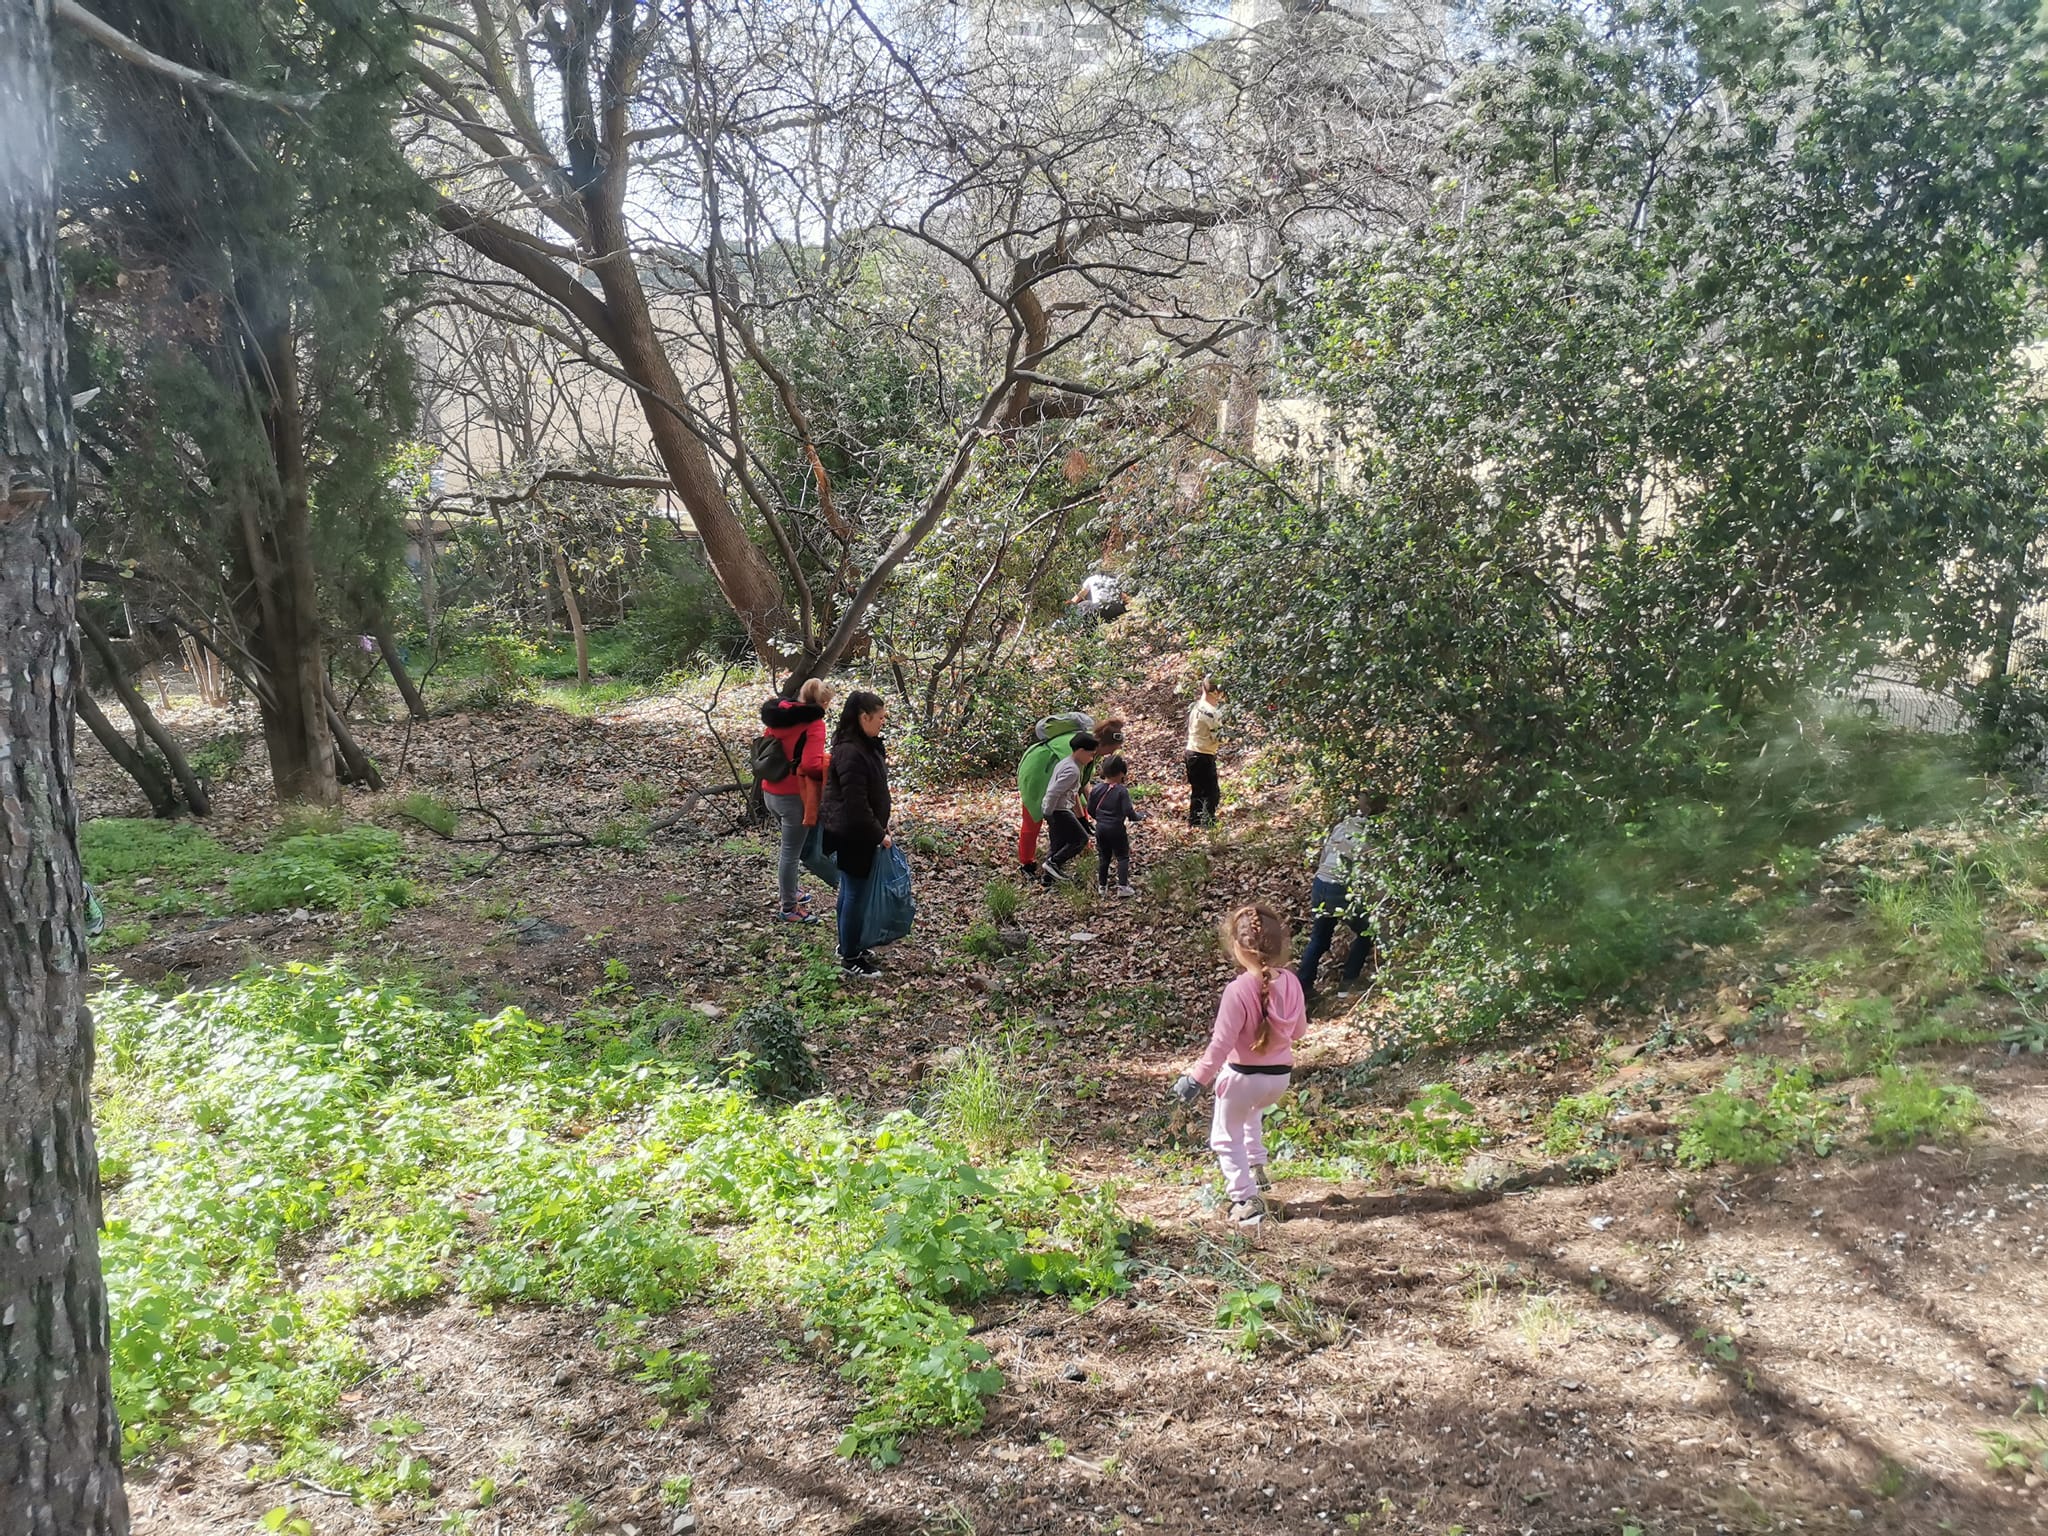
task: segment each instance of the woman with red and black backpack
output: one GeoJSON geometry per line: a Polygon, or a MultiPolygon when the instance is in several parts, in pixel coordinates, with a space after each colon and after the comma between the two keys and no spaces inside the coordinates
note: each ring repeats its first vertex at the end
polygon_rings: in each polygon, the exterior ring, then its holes
{"type": "Polygon", "coordinates": [[[777,871],[780,919],[789,922],[816,922],[807,893],[800,888],[801,871],[807,868],[830,888],[838,885],[838,865],[823,852],[819,810],[829,753],[827,713],[834,691],[822,678],[806,680],[796,700],[770,698],[759,710],[764,732],[757,748],[763,756],[774,756],[767,743],[778,743],[786,775],[761,781],[765,805],[780,824],[777,871]]]}

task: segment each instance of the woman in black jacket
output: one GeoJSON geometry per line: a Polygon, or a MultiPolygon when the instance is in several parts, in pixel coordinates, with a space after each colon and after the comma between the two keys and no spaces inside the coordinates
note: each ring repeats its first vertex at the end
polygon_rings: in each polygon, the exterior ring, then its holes
{"type": "Polygon", "coordinates": [[[887,704],[877,693],[861,690],[848,695],[834,734],[820,814],[825,851],[836,854],[840,876],[838,899],[838,951],[843,972],[867,977],[878,973],[881,967],[862,942],[859,926],[877,851],[892,845],[888,830],[891,803],[882,731],[887,719],[887,704]]]}

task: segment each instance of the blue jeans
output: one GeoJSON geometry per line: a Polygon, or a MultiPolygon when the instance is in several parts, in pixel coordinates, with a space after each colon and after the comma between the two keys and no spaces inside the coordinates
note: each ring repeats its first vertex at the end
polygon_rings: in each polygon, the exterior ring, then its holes
{"type": "Polygon", "coordinates": [[[842,870],[839,875],[837,910],[837,952],[842,960],[849,960],[861,953],[864,947],[860,930],[861,917],[866,901],[868,884],[873,874],[872,868],[868,877],[854,876],[842,870]]]}
{"type": "Polygon", "coordinates": [[[1330,948],[1340,923],[1354,934],[1342,966],[1343,981],[1347,985],[1355,981],[1374,956],[1374,943],[1369,922],[1350,913],[1346,886],[1335,882],[1315,879],[1311,888],[1312,923],[1309,940],[1297,964],[1297,976],[1305,994],[1312,995],[1317,971],[1322,958],[1330,948]]]}
{"type": "Polygon", "coordinates": [[[822,852],[822,830],[817,826],[805,826],[803,820],[803,801],[800,795],[764,794],[765,805],[780,823],[777,872],[781,908],[786,912],[795,906],[798,899],[802,869],[807,869],[829,887],[838,883],[838,864],[822,852]]]}

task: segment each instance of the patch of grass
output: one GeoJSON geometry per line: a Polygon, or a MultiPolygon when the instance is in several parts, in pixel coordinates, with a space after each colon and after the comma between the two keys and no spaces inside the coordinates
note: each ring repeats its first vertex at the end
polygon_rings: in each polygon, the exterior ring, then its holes
{"type": "Polygon", "coordinates": [[[273,840],[281,840],[289,837],[332,834],[344,831],[348,825],[347,818],[339,808],[295,804],[286,807],[279,819],[273,840]]]}
{"type": "Polygon", "coordinates": [[[79,849],[86,879],[119,905],[156,916],[207,910],[210,890],[224,878],[238,856],[191,823],[129,818],[94,818],[83,823],[79,830],[79,849]]]}
{"type": "Polygon", "coordinates": [[[667,800],[667,791],[663,786],[644,780],[635,779],[624,787],[623,793],[628,806],[637,812],[648,813],[653,811],[667,800]]]}
{"type": "Polygon", "coordinates": [[[1563,1349],[1570,1343],[1578,1324],[1577,1315],[1568,1302],[1559,1296],[1531,1292],[1524,1296],[1517,1321],[1517,1328],[1531,1353],[1536,1354],[1563,1349]]]}
{"type": "Polygon", "coordinates": [[[536,702],[566,714],[582,717],[593,717],[649,696],[653,690],[644,684],[628,681],[593,682],[588,688],[580,688],[573,684],[545,684],[534,694],[536,702]]]}
{"type": "Polygon", "coordinates": [[[1982,979],[1988,967],[1985,901],[1979,885],[1983,875],[1976,865],[1958,867],[1941,876],[1894,879],[1874,875],[1865,882],[1862,897],[1866,914],[1884,942],[1938,980],[1953,986],[1969,986],[1982,979]]]}
{"type": "Polygon", "coordinates": [[[593,843],[631,853],[644,852],[648,845],[648,831],[646,818],[638,816],[608,818],[589,834],[593,843]]]}
{"type": "Polygon", "coordinates": [[[150,924],[144,920],[110,924],[105,931],[102,942],[107,949],[118,949],[132,947],[148,941],[152,931],[150,924]]]}
{"type": "Polygon", "coordinates": [[[1681,1115],[1676,1157],[1687,1166],[1704,1167],[1723,1162],[1742,1167],[1778,1164],[1801,1149],[1825,1156],[1835,1146],[1840,1106],[1813,1090],[1811,1074],[1805,1068],[1737,1067],[1731,1069],[1720,1087],[1697,1096],[1681,1115]]]}
{"type": "Polygon", "coordinates": [[[1869,1138],[1880,1146],[1894,1147],[1955,1140],[1966,1134],[1982,1117],[1982,1104],[1977,1095],[1965,1086],[1942,1083],[1924,1068],[1903,1068],[1895,1065],[1882,1068],[1878,1084],[1863,1100],[1869,1115],[1869,1138]]]}
{"type": "Polygon", "coordinates": [[[935,830],[920,827],[910,831],[907,838],[907,848],[911,854],[928,859],[951,858],[957,854],[958,847],[955,841],[944,834],[935,830]]]}
{"type": "Polygon", "coordinates": [[[1036,1139],[1042,1095],[1024,1084],[1015,1052],[995,1049],[977,1040],[933,1073],[926,1096],[925,1118],[943,1134],[983,1156],[1003,1157],[1036,1139]]]}
{"type": "Polygon", "coordinates": [[[973,1427],[1002,1380],[961,1309],[999,1290],[1098,1297],[1123,1285],[1119,1219],[1106,1195],[1082,1193],[1040,1150],[990,1162],[906,1114],[858,1125],[826,1099],[785,1110],[698,1078],[696,1062],[649,1057],[617,1063],[584,1032],[558,1031],[512,1008],[492,1018],[358,981],[341,968],[289,966],[169,1000],[135,987],[110,986],[96,1000],[104,1056],[95,1096],[109,1199],[102,1249],[111,1303],[114,1389],[131,1448],[141,1452],[191,1430],[280,1445],[280,1467],[329,1486],[410,1486],[420,1473],[376,1449],[349,1459],[319,1439],[367,1361],[353,1322],[363,1311],[450,1292],[532,1306],[621,1306],[652,1314],[713,1295],[738,1305],[790,1309],[839,1357],[858,1402],[842,1451],[890,1459],[902,1437],[926,1426],[973,1427]]]}
{"type": "Polygon", "coordinates": [[[459,815],[454,806],[444,799],[426,792],[415,791],[405,795],[396,808],[397,814],[414,821],[445,837],[454,835],[459,815]]]}
{"type": "Polygon", "coordinates": [[[1826,1051],[1837,1056],[1844,1070],[1856,1075],[1893,1060],[1899,1047],[1899,1032],[1894,1003],[1884,996],[1866,996],[1854,998],[1829,1000],[1816,1010],[1809,1026],[1810,1037],[1826,1051]]]}
{"type": "Polygon", "coordinates": [[[1023,904],[1024,893],[1013,880],[1003,877],[998,877],[989,881],[983,891],[984,906],[996,927],[1006,927],[1013,924],[1023,904]]]}
{"type": "Polygon", "coordinates": [[[1560,1098],[1554,1103],[1545,1120],[1543,1145],[1546,1152],[1553,1156],[1569,1156],[1585,1151],[1600,1138],[1602,1128],[1614,1112],[1616,1105],[1612,1097],[1601,1092],[1560,1098]]]}

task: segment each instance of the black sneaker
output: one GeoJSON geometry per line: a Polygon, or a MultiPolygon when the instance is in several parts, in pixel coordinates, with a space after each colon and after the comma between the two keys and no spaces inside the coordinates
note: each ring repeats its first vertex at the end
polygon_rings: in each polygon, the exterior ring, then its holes
{"type": "Polygon", "coordinates": [[[864,953],[842,960],[840,967],[842,975],[850,977],[868,978],[878,975],[881,969],[879,963],[869,954],[864,953]]]}

